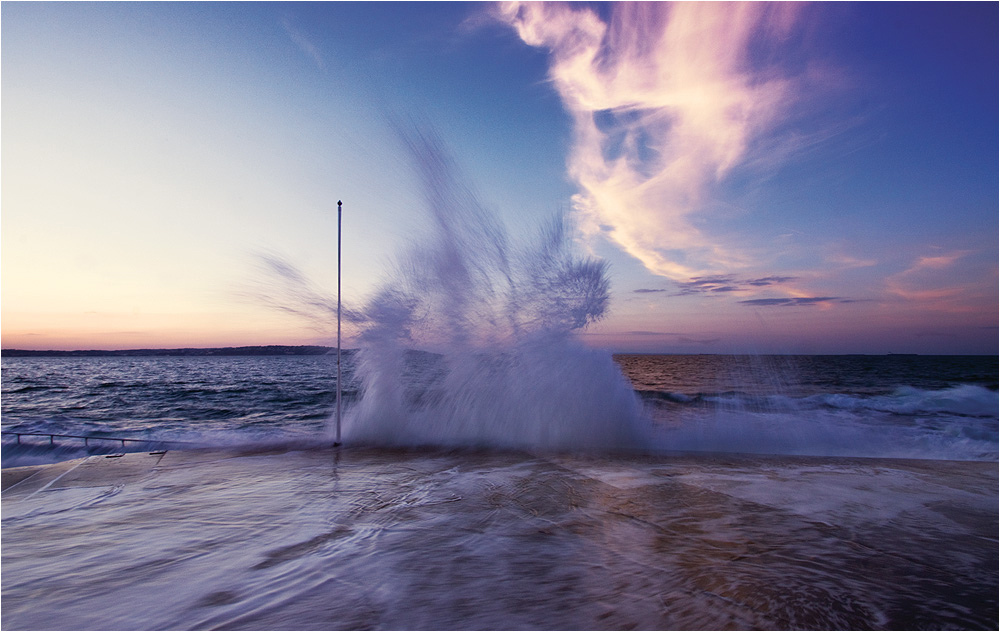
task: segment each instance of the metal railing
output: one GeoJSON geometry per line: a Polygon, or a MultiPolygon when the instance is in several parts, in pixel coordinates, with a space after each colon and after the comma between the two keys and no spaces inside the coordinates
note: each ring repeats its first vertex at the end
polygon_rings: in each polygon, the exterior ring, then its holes
{"type": "Polygon", "coordinates": [[[52,433],[14,431],[1,431],[0,435],[12,435],[16,436],[16,443],[21,445],[21,436],[37,436],[49,438],[49,445],[55,445],[55,438],[66,439],[84,439],[84,446],[89,446],[90,441],[105,441],[120,442],[123,448],[127,442],[161,445],[196,445],[190,442],[166,440],[126,438],[88,435],[77,435],[52,433]]]}

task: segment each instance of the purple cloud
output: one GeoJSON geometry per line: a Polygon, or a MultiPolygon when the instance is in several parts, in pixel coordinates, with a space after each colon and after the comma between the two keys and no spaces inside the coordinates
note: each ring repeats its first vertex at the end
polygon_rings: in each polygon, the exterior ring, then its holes
{"type": "Polygon", "coordinates": [[[842,297],[789,297],[785,298],[776,298],[754,299],[740,301],[738,303],[756,306],[788,306],[811,305],[819,303],[835,301],[843,302],[842,297]]]}
{"type": "Polygon", "coordinates": [[[769,276],[763,278],[747,280],[744,283],[751,286],[760,287],[789,282],[797,279],[797,277],[791,276],[769,276]]]}

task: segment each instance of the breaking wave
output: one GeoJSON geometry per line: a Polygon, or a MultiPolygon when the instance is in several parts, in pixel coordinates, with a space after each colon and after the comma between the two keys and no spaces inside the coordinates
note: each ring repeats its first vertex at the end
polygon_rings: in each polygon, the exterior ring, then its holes
{"type": "Polygon", "coordinates": [[[555,221],[539,230],[536,242],[517,245],[457,175],[455,167],[433,137],[417,132],[402,135],[423,182],[430,230],[397,264],[393,276],[355,316],[361,329],[358,373],[363,395],[345,420],[344,440],[383,444],[420,444],[549,449],[624,449],[645,444],[638,399],[608,352],[584,348],[570,334],[604,317],[610,297],[605,263],[573,256],[563,221],[555,221]],[[433,382],[418,401],[406,397],[412,367],[407,366],[407,352],[414,347],[434,352],[433,382]]]}

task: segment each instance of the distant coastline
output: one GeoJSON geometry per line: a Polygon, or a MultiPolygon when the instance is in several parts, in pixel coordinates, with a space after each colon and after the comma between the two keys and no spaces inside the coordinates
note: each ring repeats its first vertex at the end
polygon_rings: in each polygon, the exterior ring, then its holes
{"type": "MultiPolygon", "coordinates": [[[[40,350],[6,349],[0,350],[0,356],[5,357],[104,357],[127,356],[306,356],[325,355],[336,351],[336,347],[305,345],[299,346],[268,345],[264,346],[255,346],[204,348],[148,349],[106,350],[40,350]]],[[[354,350],[343,349],[342,353],[349,354],[354,350]]]]}

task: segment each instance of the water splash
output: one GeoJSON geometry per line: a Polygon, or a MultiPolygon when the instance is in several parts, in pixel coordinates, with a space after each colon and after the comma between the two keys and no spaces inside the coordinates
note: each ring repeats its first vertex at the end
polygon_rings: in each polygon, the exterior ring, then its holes
{"type": "Polygon", "coordinates": [[[419,444],[540,449],[621,449],[642,445],[640,406],[637,397],[608,352],[584,348],[571,334],[606,315],[610,295],[605,263],[573,256],[563,221],[554,221],[539,231],[537,241],[523,246],[513,243],[501,224],[488,212],[460,177],[436,138],[422,132],[402,132],[402,137],[424,184],[429,233],[398,261],[392,276],[357,314],[362,350],[356,372],[362,385],[362,398],[344,419],[344,439],[354,442],[407,445],[419,444]]]}

